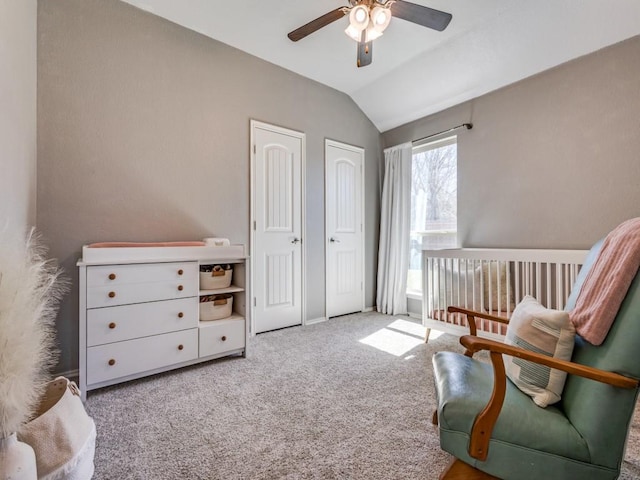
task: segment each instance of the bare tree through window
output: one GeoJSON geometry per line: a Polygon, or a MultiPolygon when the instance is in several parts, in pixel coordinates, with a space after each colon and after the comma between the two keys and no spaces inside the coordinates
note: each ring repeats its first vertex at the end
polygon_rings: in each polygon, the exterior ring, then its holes
{"type": "Polygon", "coordinates": [[[408,284],[408,291],[421,292],[420,272],[421,268],[421,254],[422,244],[432,249],[456,247],[457,215],[457,149],[456,138],[452,137],[423,146],[415,148],[412,159],[411,211],[411,245],[408,284]]]}

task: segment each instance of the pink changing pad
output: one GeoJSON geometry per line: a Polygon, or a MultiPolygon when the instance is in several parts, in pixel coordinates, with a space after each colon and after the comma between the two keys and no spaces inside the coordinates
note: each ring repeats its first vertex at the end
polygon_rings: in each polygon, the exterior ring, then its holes
{"type": "Polygon", "coordinates": [[[205,242],[199,241],[177,241],[173,242],[105,242],[93,243],[88,245],[89,248],[104,248],[127,247],[178,247],[201,246],[206,246],[205,242]]]}

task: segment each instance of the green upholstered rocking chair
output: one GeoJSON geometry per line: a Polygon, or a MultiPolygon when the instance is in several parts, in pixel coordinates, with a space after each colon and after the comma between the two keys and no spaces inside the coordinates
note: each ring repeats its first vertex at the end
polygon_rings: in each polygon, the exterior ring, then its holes
{"type": "MultiPolygon", "coordinates": [[[[441,448],[455,457],[440,479],[510,479],[525,480],[586,479],[593,480],[617,478],[620,472],[628,431],[636,403],[640,371],[640,274],[636,274],[604,343],[595,347],[577,336],[571,362],[565,362],[497,342],[470,335],[462,337],[460,341],[467,351],[464,355],[448,352],[438,352],[433,358],[438,406],[433,419],[439,426],[441,448]],[[568,375],[560,402],[542,409],[506,378],[502,355],[511,355],[566,371],[568,375]],[[491,365],[472,358],[474,352],[489,350],[491,365]]],[[[567,303],[566,311],[573,309],[582,283],[597,257],[602,242],[598,242],[591,250],[579,274],[567,303]]],[[[481,313],[467,311],[453,307],[452,311],[466,313],[473,333],[474,317],[487,317],[481,313]]]]}

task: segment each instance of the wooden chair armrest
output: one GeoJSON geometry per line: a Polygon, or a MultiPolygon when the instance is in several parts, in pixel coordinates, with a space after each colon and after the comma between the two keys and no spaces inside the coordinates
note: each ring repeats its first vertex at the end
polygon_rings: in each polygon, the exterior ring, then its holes
{"type": "MultiPolygon", "coordinates": [[[[476,336],[477,334],[477,324],[475,318],[476,317],[498,322],[505,324],[509,324],[509,320],[510,319],[492,315],[482,312],[475,311],[455,306],[449,306],[447,310],[449,314],[450,313],[458,313],[466,315],[467,320],[470,332],[471,335],[476,336]]],[[[465,353],[466,356],[471,357],[473,356],[473,352],[467,349],[465,353]]]]}
{"type": "Polygon", "coordinates": [[[461,313],[469,317],[478,317],[483,318],[487,320],[492,320],[496,322],[504,323],[509,324],[509,318],[499,317],[496,315],[491,315],[487,313],[482,312],[478,312],[474,310],[469,310],[465,308],[452,306],[447,308],[448,313],[461,313]]]}
{"type": "Polygon", "coordinates": [[[493,315],[482,312],[467,309],[455,306],[448,306],[448,313],[461,313],[467,315],[467,317],[477,317],[506,324],[510,323],[508,318],[493,315]]]}
{"type": "Polygon", "coordinates": [[[640,384],[639,380],[615,373],[602,370],[592,367],[554,358],[517,347],[488,339],[467,335],[460,338],[460,343],[473,352],[484,350],[488,350],[496,353],[509,355],[527,360],[564,371],[568,373],[580,376],[621,388],[635,388],[640,384]]]}
{"type": "Polygon", "coordinates": [[[637,388],[639,384],[638,380],[615,373],[606,371],[572,362],[557,359],[491,340],[470,335],[466,335],[460,338],[460,342],[471,354],[483,350],[489,350],[494,373],[494,384],[491,397],[485,408],[477,415],[472,428],[469,449],[470,456],[482,461],[486,460],[491,435],[503,404],[506,392],[506,385],[507,379],[502,356],[504,354],[520,358],[564,371],[571,374],[577,375],[621,388],[637,388]]]}

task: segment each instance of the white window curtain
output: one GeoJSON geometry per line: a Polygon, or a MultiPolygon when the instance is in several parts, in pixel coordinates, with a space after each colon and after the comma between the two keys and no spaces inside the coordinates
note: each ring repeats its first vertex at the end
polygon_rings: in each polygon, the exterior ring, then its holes
{"type": "Polygon", "coordinates": [[[407,314],[406,286],[409,260],[410,238],[411,165],[412,151],[412,143],[406,143],[384,150],[385,170],[382,194],[377,284],[377,292],[376,305],[379,312],[387,314],[407,314]]]}

